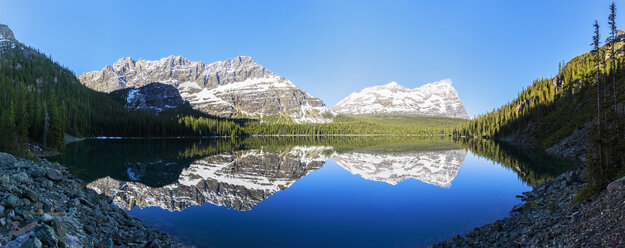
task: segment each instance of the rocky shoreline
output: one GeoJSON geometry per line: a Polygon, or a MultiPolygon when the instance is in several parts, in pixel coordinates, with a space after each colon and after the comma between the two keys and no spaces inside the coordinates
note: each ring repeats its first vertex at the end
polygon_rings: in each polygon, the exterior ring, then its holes
{"type": "Polygon", "coordinates": [[[511,216],[477,228],[470,232],[461,236],[457,236],[447,241],[435,245],[432,247],[625,247],[625,207],[625,177],[611,183],[606,190],[582,203],[573,203],[575,196],[585,184],[581,179],[583,168],[565,173],[552,180],[537,186],[531,191],[518,196],[524,203],[513,207],[511,216]]]}
{"type": "MultiPolygon", "coordinates": [[[[0,247],[188,247],[174,241],[166,234],[145,226],[141,221],[128,215],[122,210],[111,204],[109,198],[86,188],[82,181],[74,177],[61,165],[43,160],[39,162],[15,158],[8,154],[0,153],[0,247]]],[[[625,186],[625,177],[612,182],[606,190],[582,203],[573,203],[576,193],[586,185],[582,180],[583,167],[563,174],[552,180],[536,186],[530,191],[517,196],[525,202],[512,208],[510,217],[476,228],[470,232],[435,245],[432,247],[625,247],[625,186]]]]}
{"type": "Polygon", "coordinates": [[[127,215],[124,211],[111,204],[109,198],[86,188],[81,180],[74,177],[63,167],[56,163],[52,163],[44,160],[38,162],[15,158],[7,153],[0,153],[0,247],[186,247],[185,245],[175,242],[166,234],[150,228],[142,224],[140,220],[127,215]]]}

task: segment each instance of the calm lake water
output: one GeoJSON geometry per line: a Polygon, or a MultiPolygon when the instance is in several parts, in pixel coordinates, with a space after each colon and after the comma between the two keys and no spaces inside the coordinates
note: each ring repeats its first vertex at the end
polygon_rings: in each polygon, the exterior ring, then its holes
{"type": "Polygon", "coordinates": [[[423,247],[469,231],[476,227],[509,215],[509,210],[521,201],[514,196],[531,189],[531,185],[549,179],[567,169],[569,164],[540,153],[480,140],[455,141],[442,138],[355,137],[343,138],[301,138],[266,138],[187,140],[90,140],[69,144],[66,153],[56,158],[96,191],[113,197],[113,203],[150,226],[168,233],[178,240],[201,247],[423,247]]]}

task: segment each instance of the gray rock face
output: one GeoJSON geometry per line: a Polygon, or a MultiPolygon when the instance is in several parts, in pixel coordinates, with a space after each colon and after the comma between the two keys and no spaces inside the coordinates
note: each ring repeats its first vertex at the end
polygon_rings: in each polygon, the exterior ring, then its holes
{"type": "Polygon", "coordinates": [[[269,153],[256,150],[232,152],[206,157],[195,161],[187,168],[182,171],[177,182],[172,184],[157,188],[150,187],[138,182],[123,182],[107,177],[93,181],[87,187],[104,194],[113,197],[113,203],[124,209],[131,209],[136,206],[142,207],[155,206],[172,211],[180,211],[190,206],[210,203],[243,211],[252,209],[256,205],[276,192],[288,188],[296,181],[309,173],[322,167],[328,157],[326,151],[331,151],[330,147],[295,147],[280,153],[269,153]]]}
{"type": "Polygon", "coordinates": [[[451,85],[451,80],[446,79],[433,83],[424,85],[418,88],[410,89],[393,82],[385,85],[366,88],[357,93],[353,93],[335,105],[332,109],[336,113],[356,115],[365,114],[388,113],[413,114],[420,115],[438,116],[468,119],[469,117],[460,98],[455,90],[451,85]]]}
{"type": "Polygon", "coordinates": [[[551,147],[547,148],[546,151],[552,154],[565,158],[573,160],[585,162],[587,159],[588,154],[590,150],[588,146],[588,140],[591,137],[590,132],[592,126],[590,122],[589,122],[579,129],[574,130],[569,136],[563,139],[556,144],[551,147]]]}
{"type": "Polygon", "coordinates": [[[325,122],[330,121],[321,115],[328,111],[323,102],[298,88],[286,78],[279,77],[257,63],[252,58],[242,56],[224,61],[207,64],[200,62],[192,62],[180,56],[170,56],[156,61],[151,61],[140,59],[136,61],[131,58],[123,58],[112,65],[106,66],[103,70],[83,73],[79,77],[81,83],[94,90],[108,93],[116,90],[128,88],[138,88],[154,82],[171,85],[177,88],[183,99],[189,102],[194,109],[216,116],[232,118],[241,117],[260,118],[265,115],[287,114],[294,122],[325,122]]]}
{"type": "Polygon", "coordinates": [[[1,24],[0,25],[0,40],[9,40],[16,41],[16,40],[12,31],[7,25],[1,24]]]}
{"type": "Polygon", "coordinates": [[[166,109],[176,108],[181,106],[185,103],[175,86],[157,83],[152,83],[136,89],[131,89],[124,93],[124,98],[126,102],[125,107],[129,109],[149,111],[150,112],[158,113],[166,109]]]}

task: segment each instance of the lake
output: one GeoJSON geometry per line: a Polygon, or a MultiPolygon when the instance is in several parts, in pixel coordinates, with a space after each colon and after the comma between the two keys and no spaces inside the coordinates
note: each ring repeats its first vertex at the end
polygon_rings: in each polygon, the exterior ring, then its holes
{"type": "Polygon", "coordinates": [[[86,182],[88,188],[112,197],[113,203],[152,227],[170,234],[177,240],[200,247],[424,247],[469,231],[476,227],[510,215],[510,209],[521,201],[515,196],[530,190],[532,185],[554,177],[573,165],[540,152],[484,140],[455,140],[437,137],[291,137],[283,138],[117,140],[87,140],[69,144],[65,153],[55,159],[69,168],[72,173],[86,182]]]}

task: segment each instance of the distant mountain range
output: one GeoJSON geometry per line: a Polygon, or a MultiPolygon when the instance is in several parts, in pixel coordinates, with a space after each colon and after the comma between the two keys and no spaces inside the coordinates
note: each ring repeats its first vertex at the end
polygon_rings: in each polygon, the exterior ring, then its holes
{"type": "MultiPolygon", "coordinates": [[[[127,89],[134,89],[126,92],[126,97],[123,101],[128,108],[139,109],[157,112],[166,108],[174,108],[179,105],[164,105],[157,101],[157,106],[149,104],[164,94],[171,96],[171,87],[153,87],[146,93],[145,86],[154,83],[171,86],[178,91],[183,101],[188,102],[193,109],[215,116],[229,118],[249,118],[262,119],[267,116],[278,116],[297,123],[312,122],[319,123],[331,121],[332,114],[321,100],[300,89],[287,79],[274,74],[249,57],[242,56],[210,64],[199,62],[192,62],[180,56],[170,56],[154,61],[141,59],[123,58],[111,65],[105,66],[102,70],[83,73],[78,77],[81,83],[94,90],[107,93],[127,89]],[[159,88],[168,92],[159,92],[159,88]]],[[[345,98],[331,109],[335,113],[353,115],[384,113],[414,114],[469,119],[466,111],[455,90],[451,85],[451,80],[443,80],[414,89],[410,89],[393,82],[385,85],[366,88],[345,98]]]]}
{"type": "Polygon", "coordinates": [[[410,114],[469,119],[463,104],[454,88],[451,85],[451,80],[447,79],[424,85],[418,88],[410,89],[394,82],[384,85],[365,88],[359,92],[353,93],[335,105],[332,109],[335,113],[355,115],[387,113],[410,114]]]}
{"type": "MultiPolygon", "coordinates": [[[[123,89],[138,89],[152,83],[159,83],[175,87],[184,101],[189,102],[193,109],[215,116],[230,118],[255,118],[260,119],[268,115],[277,115],[291,121],[299,123],[306,122],[326,122],[331,121],[331,114],[322,101],[298,88],[288,79],[276,75],[256,62],[252,58],[242,56],[210,64],[205,64],[201,62],[192,62],[180,56],[170,56],[156,61],[150,61],[142,59],[123,58],[111,65],[105,66],[102,70],[83,73],[78,77],[82,84],[94,90],[107,93],[123,89]]],[[[130,108],[145,107],[149,110],[158,110],[157,107],[131,103],[149,102],[136,98],[146,96],[142,94],[130,94],[138,91],[130,91],[126,100],[130,108]]]]}
{"type": "MultiPolygon", "coordinates": [[[[154,61],[141,59],[135,60],[129,57],[123,58],[99,71],[92,71],[81,74],[78,79],[82,84],[95,91],[107,93],[128,109],[141,110],[156,113],[169,109],[174,111],[182,105],[213,116],[228,118],[279,119],[299,123],[311,122],[316,123],[331,122],[335,113],[353,115],[384,113],[394,113],[449,117],[456,118],[469,118],[450,80],[444,80],[414,89],[409,89],[394,82],[386,85],[366,88],[343,99],[330,111],[321,100],[300,89],[288,79],[276,75],[249,57],[242,56],[208,64],[190,61],[180,56],[170,56],[154,61]]],[[[0,40],[10,45],[16,42],[13,32],[3,24],[0,28],[0,40]]]]}

